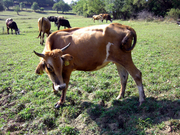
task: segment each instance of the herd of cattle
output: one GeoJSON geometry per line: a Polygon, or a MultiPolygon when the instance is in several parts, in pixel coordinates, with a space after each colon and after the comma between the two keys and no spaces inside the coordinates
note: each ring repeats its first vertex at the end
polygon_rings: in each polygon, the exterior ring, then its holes
{"type": "MultiPolygon", "coordinates": [[[[58,31],[60,28],[60,26],[64,26],[64,30],[67,26],[67,28],[71,28],[71,26],[68,20],[66,19],[62,16],[56,17],[58,16],[50,16],[46,18],[44,17],[39,18],[38,21],[39,34],[37,38],[41,37],[40,38],[40,44],[43,45],[44,41],[44,34],[47,34],[47,38],[51,33],[50,28],[51,30],[51,23],[49,22],[54,22],[57,27],[58,31]]],[[[16,23],[12,18],[7,18],[9,19],[6,19],[7,32],[9,35],[9,29],[11,29],[11,33],[13,34],[13,30],[15,30],[15,34],[19,34],[20,32],[16,23]]],[[[93,17],[92,17],[95,23],[95,20],[101,20],[103,23],[103,20],[106,20],[106,24],[108,20],[112,22],[111,16],[108,14],[100,14],[98,15],[93,15],[93,17]]]]}
{"type": "MultiPolygon", "coordinates": [[[[139,93],[139,98],[140,106],[145,100],[145,95],[143,86],[142,81],[142,73],[137,68],[134,64],[132,60],[131,52],[136,45],[137,37],[136,33],[134,29],[128,26],[117,23],[112,23],[104,25],[92,26],[85,27],[81,28],[71,28],[69,21],[61,17],[48,16],[47,18],[43,17],[39,18],[38,21],[39,33],[38,37],[40,37],[40,43],[43,44],[44,40],[44,34],[47,34],[46,44],[42,53],[34,52],[37,56],[41,58],[39,63],[35,70],[36,74],[42,74],[46,72],[53,84],[53,88],[55,95],[58,91],[62,91],[61,98],[55,105],[57,109],[65,103],[66,93],[72,71],[78,70],[79,71],[93,71],[98,70],[106,66],[109,62],[113,62],[116,66],[119,75],[121,80],[121,88],[117,99],[123,98],[125,93],[128,76],[129,73],[133,78],[136,83],[139,93]],[[51,28],[51,23],[49,22],[53,22],[58,26],[58,31],[56,31],[51,34],[50,30],[51,28]],[[59,30],[61,26],[68,27],[68,29],[59,30]],[[41,32],[43,33],[41,36],[41,32]]],[[[7,18],[6,22],[8,34],[9,34],[9,29],[14,29],[16,34],[19,34],[19,30],[16,23],[11,18],[7,18]]],[[[93,15],[93,20],[100,20],[103,22],[104,19],[112,22],[110,15],[106,14],[93,15]]]]}

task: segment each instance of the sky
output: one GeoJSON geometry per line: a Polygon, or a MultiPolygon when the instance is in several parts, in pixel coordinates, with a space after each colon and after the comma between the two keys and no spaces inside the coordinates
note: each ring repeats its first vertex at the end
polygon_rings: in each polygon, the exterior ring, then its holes
{"type": "MultiPolygon", "coordinates": [[[[72,0],[64,0],[65,3],[70,4],[72,0]]],[[[74,0],[74,1],[75,1],[76,0],[74,0]]]]}

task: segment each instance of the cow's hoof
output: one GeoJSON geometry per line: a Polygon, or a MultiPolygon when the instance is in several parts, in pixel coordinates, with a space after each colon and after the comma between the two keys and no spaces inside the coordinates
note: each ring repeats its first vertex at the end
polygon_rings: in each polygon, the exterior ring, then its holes
{"type": "Polygon", "coordinates": [[[56,96],[58,93],[58,91],[54,91],[56,90],[53,91],[56,96]]]}
{"type": "Polygon", "coordinates": [[[58,109],[64,105],[57,103],[54,105],[56,110],[57,109],[58,109]]]}

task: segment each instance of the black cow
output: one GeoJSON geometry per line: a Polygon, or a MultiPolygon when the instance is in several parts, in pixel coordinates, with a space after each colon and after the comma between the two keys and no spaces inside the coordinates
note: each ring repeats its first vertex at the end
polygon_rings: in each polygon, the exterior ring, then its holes
{"type": "Polygon", "coordinates": [[[50,16],[46,18],[51,22],[54,22],[57,27],[58,24],[57,23],[58,17],[54,16],[50,16]]]}
{"type": "Polygon", "coordinates": [[[177,23],[180,27],[180,21],[177,21],[177,23]]]}
{"type": "Polygon", "coordinates": [[[11,34],[13,34],[13,28],[15,30],[15,34],[20,34],[18,27],[15,21],[12,20],[14,19],[9,18],[7,19],[6,20],[7,32],[9,35],[9,29],[11,29],[11,34]]]}
{"type": "Polygon", "coordinates": [[[64,26],[64,30],[66,27],[71,28],[69,21],[65,19],[60,18],[59,17],[57,21],[58,27],[58,31],[60,28],[60,26],[64,26]]]}

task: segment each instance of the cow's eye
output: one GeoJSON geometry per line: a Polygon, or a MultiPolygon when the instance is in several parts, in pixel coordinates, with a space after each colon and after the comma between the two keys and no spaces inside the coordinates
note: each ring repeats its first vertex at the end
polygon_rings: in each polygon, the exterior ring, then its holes
{"type": "Polygon", "coordinates": [[[53,69],[51,65],[47,64],[47,69],[49,72],[53,72],[53,69]]]}

